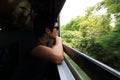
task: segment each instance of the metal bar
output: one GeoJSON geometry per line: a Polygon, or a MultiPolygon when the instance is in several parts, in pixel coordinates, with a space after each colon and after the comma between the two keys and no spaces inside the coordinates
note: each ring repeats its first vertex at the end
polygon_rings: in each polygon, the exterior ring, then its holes
{"type": "Polygon", "coordinates": [[[65,61],[70,70],[71,70],[72,74],[75,78],[75,80],[82,80],[78,73],[76,72],[74,68],[65,57],[65,61]]]}
{"type": "Polygon", "coordinates": [[[65,45],[62,46],[64,46],[64,50],[69,56],[70,57],[71,57],[80,68],[82,68],[85,73],[93,80],[120,80],[120,72],[117,71],[102,63],[101,62],[94,59],[76,50],[65,45]]]}
{"type": "Polygon", "coordinates": [[[61,64],[57,65],[60,78],[60,80],[75,80],[75,79],[68,67],[66,63],[65,62],[64,60],[61,64]]]}

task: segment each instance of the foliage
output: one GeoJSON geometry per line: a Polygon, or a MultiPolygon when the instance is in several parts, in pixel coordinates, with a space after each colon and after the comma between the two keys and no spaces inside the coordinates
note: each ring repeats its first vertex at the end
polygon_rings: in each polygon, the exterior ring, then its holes
{"type": "Polygon", "coordinates": [[[118,70],[120,70],[120,45],[120,15],[119,11],[120,4],[120,0],[104,0],[103,2],[99,3],[93,7],[87,8],[85,16],[78,16],[74,19],[73,19],[67,24],[62,27],[62,34],[63,42],[66,43],[72,47],[77,49],[82,52],[98,60],[103,62],[112,67],[118,70]],[[107,8],[107,13],[102,15],[98,15],[94,14],[94,12],[99,10],[103,8],[107,8]],[[111,19],[110,15],[114,15],[115,19],[116,19],[115,26],[116,27],[111,27],[110,25],[111,19]]]}
{"type": "Polygon", "coordinates": [[[79,23],[85,18],[83,17],[79,16],[81,17],[77,17],[74,19],[72,19],[69,23],[64,26],[66,27],[62,27],[62,29],[72,31],[79,31],[79,27],[80,27],[79,23]]]}
{"type": "Polygon", "coordinates": [[[61,31],[62,35],[63,43],[64,43],[72,47],[77,49],[78,47],[76,46],[79,46],[75,43],[77,43],[77,37],[78,39],[81,34],[80,32],[76,31],[63,30],[61,31]]]}
{"type": "Polygon", "coordinates": [[[115,57],[111,57],[113,58],[111,59],[116,58],[113,60],[114,62],[112,66],[115,67],[117,67],[118,70],[120,70],[120,64],[119,66],[120,62],[120,45],[119,47],[120,43],[120,7],[119,9],[120,5],[120,0],[104,0],[103,3],[105,4],[103,4],[107,9],[108,13],[113,14],[114,14],[116,20],[114,30],[113,28],[112,32],[108,35],[103,36],[101,40],[99,40],[101,44],[103,47],[108,49],[112,51],[111,52],[110,54],[111,54],[115,57]]]}
{"type": "Polygon", "coordinates": [[[119,12],[120,10],[119,6],[120,8],[120,0],[104,0],[103,3],[103,5],[109,10],[107,11],[114,14],[119,12]]]}
{"type": "Polygon", "coordinates": [[[100,61],[102,61],[107,64],[116,69],[120,70],[120,64],[119,66],[120,62],[120,45],[119,47],[120,43],[120,34],[119,34],[115,32],[111,32],[110,34],[102,36],[99,40],[98,40],[101,45],[101,48],[102,46],[104,50],[103,53],[104,51],[104,56],[108,56],[106,57],[102,57],[104,58],[100,61]]]}
{"type": "Polygon", "coordinates": [[[105,15],[97,15],[99,16],[96,16],[92,17],[94,16],[89,16],[86,20],[81,22],[80,24],[81,28],[80,26],[80,30],[83,34],[83,37],[98,37],[107,33],[110,31],[110,25],[106,25],[110,23],[110,18],[109,18],[105,15]]]}

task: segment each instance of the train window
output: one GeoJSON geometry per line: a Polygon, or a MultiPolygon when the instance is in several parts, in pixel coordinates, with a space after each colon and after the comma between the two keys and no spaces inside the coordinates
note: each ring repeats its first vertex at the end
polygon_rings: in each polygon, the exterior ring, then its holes
{"type": "Polygon", "coordinates": [[[120,37],[119,31],[120,29],[118,25],[119,25],[119,10],[118,12],[119,7],[116,7],[120,5],[114,2],[112,2],[116,4],[114,5],[111,4],[113,3],[107,0],[91,0],[91,2],[90,2],[86,0],[82,1],[83,0],[75,0],[77,1],[71,0],[67,0],[62,11],[61,12],[60,16],[61,24],[61,35],[64,43],[90,56],[100,61],[117,70],[120,71],[120,67],[119,62],[120,58],[119,56],[120,50],[118,44],[120,43],[120,39],[117,37],[120,37]],[[86,9],[85,7],[86,5],[86,9]]]}

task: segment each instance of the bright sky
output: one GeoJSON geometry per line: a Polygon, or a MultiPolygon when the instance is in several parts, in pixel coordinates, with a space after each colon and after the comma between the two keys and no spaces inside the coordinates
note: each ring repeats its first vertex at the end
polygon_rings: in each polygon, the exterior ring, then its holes
{"type": "Polygon", "coordinates": [[[63,25],[69,22],[71,19],[76,17],[77,16],[84,15],[84,12],[87,8],[88,7],[92,6],[99,2],[104,1],[102,0],[66,0],[66,1],[61,11],[60,16],[60,24],[63,25]]]}

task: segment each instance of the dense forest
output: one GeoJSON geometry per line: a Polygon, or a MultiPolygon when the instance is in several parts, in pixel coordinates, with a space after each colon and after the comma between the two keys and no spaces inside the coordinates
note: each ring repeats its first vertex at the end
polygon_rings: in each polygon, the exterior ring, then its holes
{"type": "Polygon", "coordinates": [[[70,22],[65,25],[61,26],[61,31],[63,42],[64,43],[92,57],[106,64],[119,71],[120,71],[120,0],[103,0],[103,1],[98,3],[95,5],[91,7],[87,8],[85,16],[78,16],[70,21],[70,22]],[[102,9],[106,9],[106,13],[104,14],[96,14],[102,9]],[[114,25],[110,25],[112,22],[113,17],[115,20],[114,25]]]}

